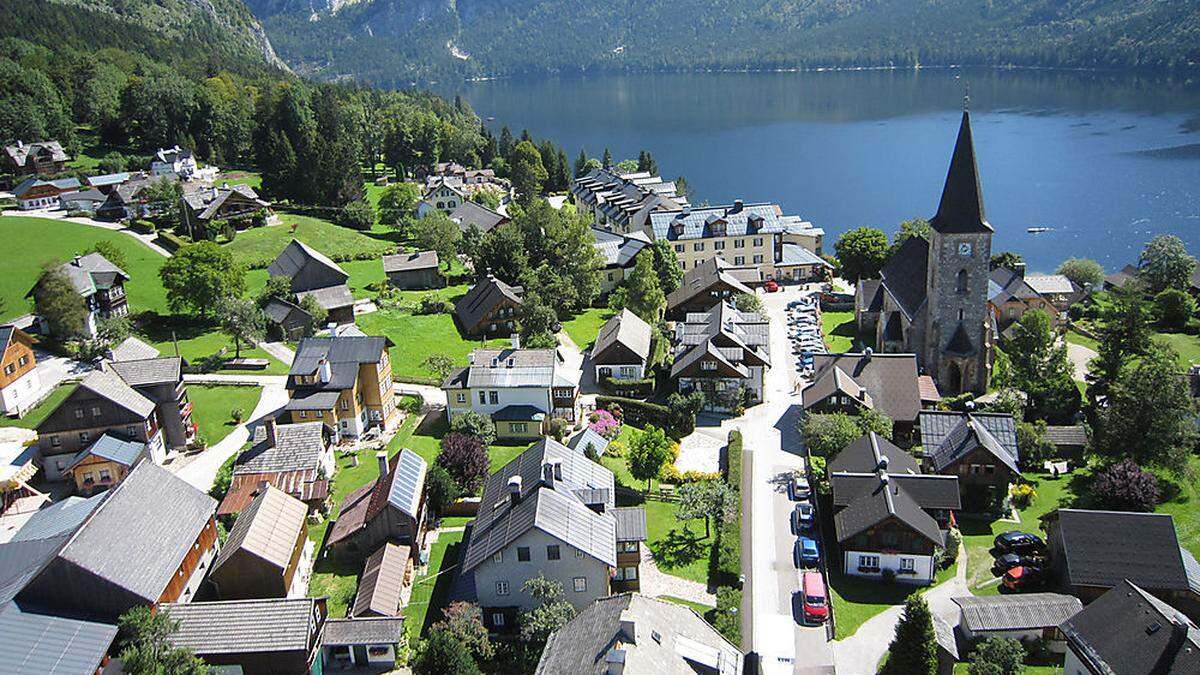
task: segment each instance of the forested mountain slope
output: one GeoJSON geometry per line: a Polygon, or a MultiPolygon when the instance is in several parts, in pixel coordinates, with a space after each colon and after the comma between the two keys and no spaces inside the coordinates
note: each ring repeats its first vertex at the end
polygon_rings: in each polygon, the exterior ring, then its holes
{"type": "Polygon", "coordinates": [[[1184,68],[1200,61],[1200,0],[245,0],[264,24],[281,56],[297,69],[330,77],[351,76],[387,84],[452,77],[594,70],[757,69],[844,66],[979,64],[1034,66],[1184,68]]]}

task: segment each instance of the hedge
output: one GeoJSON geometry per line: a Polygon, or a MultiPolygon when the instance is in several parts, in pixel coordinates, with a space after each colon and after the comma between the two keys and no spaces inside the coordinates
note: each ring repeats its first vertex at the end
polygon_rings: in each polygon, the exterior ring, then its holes
{"type": "Polygon", "coordinates": [[[717,599],[717,604],[712,623],[719,633],[735,646],[741,647],[741,618],[742,590],[735,588],[719,588],[716,593],[717,599]]]}
{"type": "Polygon", "coordinates": [[[174,233],[164,230],[159,230],[155,242],[155,243],[172,254],[189,243],[174,233]]]}
{"type": "Polygon", "coordinates": [[[614,403],[621,409],[623,416],[623,422],[641,428],[651,424],[671,434],[670,413],[666,406],[630,398],[607,396],[597,396],[596,405],[598,409],[609,409],[614,403]]]}
{"type": "Polygon", "coordinates": [[[612,393],[615,397],[630,398],[646,398],[653,394],[656,382],[654,378],[629,379],[615,378],[602,378],[600,384],[607,391],[612,393]]]}
{"type": "Polygon", "coordinates": [[[730,431],[727,449],[727,458],[723,473],[725,482],[730,486],[736,496],[735,517],[729,520],[721,522],[717,529],[713,557],[713,567],[710,579],[714,585],[736,587],[740,586],[741,568],[741,543],[742,515],[740,486],[742,473],[741,463],[742,459],[743,439],[739,430],[730,431]]]}

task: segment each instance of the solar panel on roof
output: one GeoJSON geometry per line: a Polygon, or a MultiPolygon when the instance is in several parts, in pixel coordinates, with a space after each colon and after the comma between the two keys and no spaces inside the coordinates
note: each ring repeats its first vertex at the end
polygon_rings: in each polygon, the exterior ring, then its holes
{"type": "Polygon", "coordinates": [[[388,502],[407,514],[415,518],[419,507],[420,491],[423,484],[426,467],[426,461],[415,453],[407,449],[403,449],[400,454],[395,474],[388,497],[388,502]]]}

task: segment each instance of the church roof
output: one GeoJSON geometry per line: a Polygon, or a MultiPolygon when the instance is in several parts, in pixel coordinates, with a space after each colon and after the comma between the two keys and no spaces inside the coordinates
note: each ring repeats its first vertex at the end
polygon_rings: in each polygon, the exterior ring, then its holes
{"type": "Polygon", "coordinates": [[[929,222],[934,230],[944,233],[978,233],[991,232],[992,228],[986,220],[971,130],[969,112],[964,111],[957,139],[937,213],[929,222]]]}
{"type": "Polygon", "coordinates": [[[929,255],[929,243],[924,237],[910,237],[891,255],[881,272],[881,285],[893,298],[911,320],[917,315],[927,296],[926,278],[929,255]]]}

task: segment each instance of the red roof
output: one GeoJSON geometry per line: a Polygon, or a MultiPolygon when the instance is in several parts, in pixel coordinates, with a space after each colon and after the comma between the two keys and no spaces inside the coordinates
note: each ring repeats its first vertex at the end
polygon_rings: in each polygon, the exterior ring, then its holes
{"type": "Polygon", "coordinates": [[[233,476],[229,490],[217,509],[216,515],[220,516],[239,513],[250,504],[259,486],[265,482],[310,505],[314,502],[323,503],[329,496],[329,481],[320,478],[316,469],[299,469],[289,471],[237,474],[233,476]]]}

